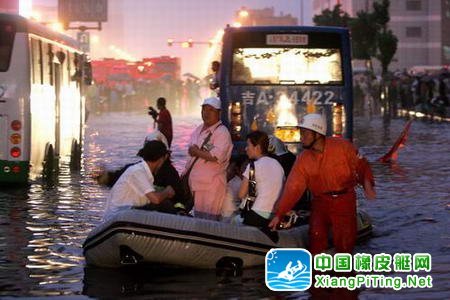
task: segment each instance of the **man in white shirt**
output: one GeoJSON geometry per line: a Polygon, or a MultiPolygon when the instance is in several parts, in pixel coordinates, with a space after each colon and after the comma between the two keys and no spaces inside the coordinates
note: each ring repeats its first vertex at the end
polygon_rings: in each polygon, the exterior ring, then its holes
{"type": "Polygon", "coordinates": [[[154,176],[158,171],[169,156],[169,152],[163,142],[159,141],[150,141],[145,143],[144,147],[139,151],[138,155],[142,157],[143,161],[129,167],[120,177],[111,190],[107,203],[105,217],[109,217],[112,214],[122,209],[143,206],[152,203],[159,204],[165,200],[173,197],[175,193],[172,187],[168,186],[161,190],[157,190],[154,185],[154,176]]]}

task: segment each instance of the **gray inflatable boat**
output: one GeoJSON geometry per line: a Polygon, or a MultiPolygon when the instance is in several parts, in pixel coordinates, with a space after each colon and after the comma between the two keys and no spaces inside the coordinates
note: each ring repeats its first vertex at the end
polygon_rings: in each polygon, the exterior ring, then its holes
{"type": "MultiPolygon", "coordinates": [[[[297,226],[291,229],[272,232],[267,229],[260,229],[256,227],[246,226],[151,211],[132,209],[120,212],[94,229],[88,236],[83,246],[87,264],[103,267],[118,267],[131,264],[151,263],[208,269],[216,268],[223,260],[230,260],[245,268],[264,264],[266,253],[272,248],[306,248],[308,239],[308,225],[297,226]]],[[[358,214],[358,239],[363,239],[369,236],[372,230],[371,220],[365,212],[361,211],[358,214]]]]}

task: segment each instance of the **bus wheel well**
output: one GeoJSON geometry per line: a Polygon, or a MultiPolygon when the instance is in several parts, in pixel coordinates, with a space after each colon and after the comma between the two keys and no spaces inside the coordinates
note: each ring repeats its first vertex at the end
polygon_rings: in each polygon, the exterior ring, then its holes
{"type": "Polygon", "coordinates": [[[79,143],[76,139],[73,139],[71,148],[70,165],[70,169],[73,171],[77,171],[81,169],[81,146],[79,143]]]}
{"type": "Polygon", "coordinates": [[[54,171],[56,170],[55,165],[56,160],[54,148],[52,144],[47,144],[46,147],[44,159],[43,164],[43,173],[44,177],[48,177],[52,175],[53,175],[54,171]]]}

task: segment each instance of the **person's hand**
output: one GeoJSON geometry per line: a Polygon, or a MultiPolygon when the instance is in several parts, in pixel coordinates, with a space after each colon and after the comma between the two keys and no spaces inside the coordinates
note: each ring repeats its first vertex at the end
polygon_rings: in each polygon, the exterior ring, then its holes
{"type": "Polygon", "coordinates": [[[271,221],[268,226],[272,231],[276,231],[277,229],[277,227],[280,222],[279,217],[277,216],[275,216],[271,221]]]}
{"type": "Polygon", "coordinates": [[[170,198],[171,198],[175,196],[175,192],[173,188],[170,185],[166,187],[164,191],[169,199],[170,198]]]}
{"type": "Polygon", "coordinates": [[[200,149],[197,145],[193,145],[188,148],[188,152],[190,156],[198,156],[198,151],[200,151],[200,149]]]}
{"type": "Polygon", "coordinates": [[[365,180],[364,185],[364,189],[365,197],[369,200],[375,200],[376,196],[376,192],[373,185],[372,184],[369,180],[365,180]]]}

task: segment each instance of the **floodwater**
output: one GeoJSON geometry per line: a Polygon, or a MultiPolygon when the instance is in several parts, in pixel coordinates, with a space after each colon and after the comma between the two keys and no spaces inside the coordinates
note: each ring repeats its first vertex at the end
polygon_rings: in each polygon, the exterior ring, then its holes
{"type": "MultiPolygon", "coordinates": [[[[55,184],[45,184],[38,180],[25,188],[0,188],[0,297],[61,296],[107,298],[127,297],[142,298],[283,298],[310,298],[310,292],[285,293],[273,292],[264,286],[264,268],[244,270],[242,276],[232,277],[218,275],[213,271],[150,268],[113,270],[86,267],[81,246],[89,231],[100,222],[108,189],[97,185],[91,176],[102,165],[112,169],[137,160],[135,156],[147,131],[152,131],[152,119],[144,113],[110,112],[91,116],[87,123],[83,162],[83,170],[79,173],[70,173],[67,166],[63,166],[55,184]]],[[[373,288],[347,293],[349,298],[372,299],[396,298],[413,299],[450,299],[450,186],[449,182],[450,166],[450,124],[413,121],[407,146],[401,151],[398,163],[394,165],[376,163],[376,159],[387,151],[401,131],[406,121],[402,119],[395,119],[386,124],[380,117],[362,118],[355,119],[355,142],[372,162],[377,184],[378,200],[360,203],[374,219],[374,235],[370,240],[356,248],[356,252],[375,253],[431,253],[432,259],[433,289],[404,289],[400,291],[373,288]]],[[[199,118],[186,116],[175,117],[173,160],[180,171],[184,164],[187,140],[192,129],[200,122],[199,118]]],[[[342,297],[342,291],[338,290],[315,291],[313,295],[337,298],[342,297]]],[[[398,274],[383,274],[393,276],[398,274]]]]}

